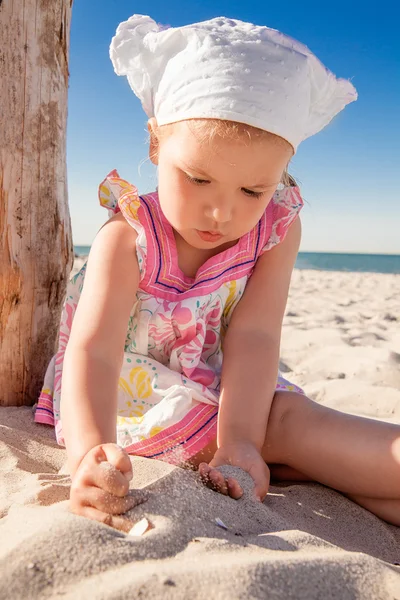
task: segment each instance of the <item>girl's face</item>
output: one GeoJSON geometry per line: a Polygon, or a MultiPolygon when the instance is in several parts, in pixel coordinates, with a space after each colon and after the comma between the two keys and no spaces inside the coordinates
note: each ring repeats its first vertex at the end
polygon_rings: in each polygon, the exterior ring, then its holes
{"type": "Polygon", "coordinates": [[[272,139],[254,136],[254,139],[232,140],[217,136],[209,143],[199,140],[185,121],[174,124],[172,132],[155,144],[153,135],[150,151],[151,159],[159,166],[158,183],[159,201],[164,214],[174,229],[192,247],[210,250],[237,240],[252,229],[258,222],[271,199],[281,179],[284,170],[292,155],[291,146],[278,143],[272,139]]]}

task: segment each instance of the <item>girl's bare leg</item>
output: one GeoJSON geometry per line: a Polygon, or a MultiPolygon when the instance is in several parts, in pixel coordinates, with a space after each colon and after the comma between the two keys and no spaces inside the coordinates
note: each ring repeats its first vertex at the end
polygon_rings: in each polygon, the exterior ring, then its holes
{"type": "MultiPolygon", "coordinates": [[[[263,458],[271,468],[272,479],[291,481],[316,481],[339,491],[367,509],[393,524],[400,525],[400,425],[390,424],[374,420],[345,414],[318,404],[300,394],[289,392],[277,392],[274,397],[267,429],[266,438],[262,452],[263,458]]],[[[215,442],[192,460],[194,464],[210,461],[216,448],[215,442]]]]}
{"type": "MultiPolygon", "coordinates": [[[[281,440],[279,444],[280,458],[277,463],[287,465],[316,481],[348,494],[375,498],[400,500],[400,425],[391,424],[343,413],[318,404],[302,395],[288,392],[277,392],[273,401],[280,417],[281,440]]],[[[267,426],[267,433],[262,455],[268,456],[270,443],[267,426]]]]}
{"type": "MultiPolygon", "coordinates": [[[[278,462],[290,468],[285,474],[285,467],[271,468],[272,475],[281,478],[298,481],[307,478],[322,483],[343,493],[351,499],[380,517],[396,525],[400,525],[400,426],[345,414],[320,405],[301,395],[284,392],[277,392],[274,399],[281,423],[281,434],[284,440],[280,446],[282,454],[278,462]]],[[[270,443],[267,428],[267,435],[263,450],[267,458],[270,443]]]]}

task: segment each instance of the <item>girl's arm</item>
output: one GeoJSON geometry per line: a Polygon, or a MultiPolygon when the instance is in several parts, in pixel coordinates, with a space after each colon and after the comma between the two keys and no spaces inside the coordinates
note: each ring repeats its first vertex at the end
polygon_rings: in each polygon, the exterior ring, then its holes
{"type": "Polygon", "coordinates": [[[219,448],[243,442],[253,444],[259,452],[264,444],[269,414],[276,386],[280,349],[281,330],[288,294],[291,275],[299,248],[301,236],[301,225],[298,217],[288,231],[285,240],[262,255],[257,262],[254,272],[247,285],[243,297],[235,309],[225,337],[217,442],[219,448]]]}
{"type": "Polygon", "coordinates": [[[135,301],[139,280],[139,271],[135,247],[136,233],[120,213],[105,224],[98,234],[91,249],[83,289],[75,315],[64,359],[62,382],[61,407],[63,431],[66,445],[70,472],[73,476],[82,459],[90,449],[99,444],[116,441],[117,391],[129,316],[135,301]]]}

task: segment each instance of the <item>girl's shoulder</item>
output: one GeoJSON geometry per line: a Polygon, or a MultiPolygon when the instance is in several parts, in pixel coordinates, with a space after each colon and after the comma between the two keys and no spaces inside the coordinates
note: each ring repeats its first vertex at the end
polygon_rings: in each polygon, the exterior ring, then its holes
{"type": "Polygon", "coordinates": [[[152,214],[158,206],[157,193],[140,196],[136,187],[131,183],[120,177],[117,170],[112,170],[99,185],[98,193],[100,204],[108,210],[110,220],[118,214],[136,233],[136,251],[140,272],[141,281],[146,276],[146,270],[147,256],[149,252],[151,253],[157,237],[157,233],[152,223],[152,214]],[[153,209],[151,212],[149,206],[153,209]]]}
{"type": "Polygon", "coordinates": [[[98,193],[100,205],[108,209],[109,217],[121,212],[127,222],[140,234],[146,229],[149,236],[157,229],[157,221],[160,225],[164,224],[165,218],[162,213],[158,199],[158,193],[154,192],[143,195],[139,195],[138,191],[135,185],[120,177],[117,170],[112,170],[99,185],[98,193]]]}
{"type": "Polygon", "coordinates": [[[112,170],[100,184],[98,191],[99,201],[102,206],[108,209],[109,217],[121,212],[131,225],[138,220],[138,212],[141,202],[137,188],[132,184],[120,177],[117,170],[112,170]]]}

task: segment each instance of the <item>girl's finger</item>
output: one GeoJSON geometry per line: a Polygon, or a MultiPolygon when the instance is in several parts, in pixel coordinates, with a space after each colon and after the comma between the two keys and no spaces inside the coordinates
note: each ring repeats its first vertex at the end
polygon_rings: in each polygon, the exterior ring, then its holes
{"type": "Polygon", "coordinates": [[[228,487],[224,477],[218,470],[210,467],[206,463],[202,463],[199,467],[200,476],[205,484],[212,489],[224,495],[228,495],[228,487]]]}
{"type": "Polygon", "coordinates": [[[130,481],[133,477],[132,466],[129,456],[126,451],[116,444],[111,443],[109,444],[104,444],[102,445],[106,458],[105,460],[112,464],[116,468],[130,481]]]}
{"type": "Polygon", "coordinates": [[[212,469],[208,475],[211,483],[214,489],[220,493],[224,495],[228,495],[228,487],[225,478],[221,472],[216,469],[212,469]]]}
{"type": "Polygon", "coordinates": [[[129,489],[129,482],[123,473],[120,471],[108,461],[103,461],[90,470],[89,474],[85,478],[85,482],[87,487],[93,486],[101,489],[115,496],[122,497],[127,496],[129,489]]]}
{"type": "Polygon", "coordinates": [[[122,497],[128,493],[129,487],[129,482],[132,478],[132,468],[130,459],[126,452],[116,444],[111,443],[97,446],[88,452],[81,464],[79,471],[79,476],[80,482],[86,486],[92,486],[101,488],[114,495],[122,497]]]}
{"type": "Polygon", "coordinates": [[[237,480],[229,476],[226,480],[228,491],[229,496],[234,499],[238,499],[242,497],[243,495],[243,491],[240,485],[237,480]]]}
{"type": "Polygon", "coordinates": [[[204,481],[208,478],[208,474],[211,469],[211,467],[206,463],[200,463],[198,469],[199,473],[201,477],[204,481]]]}
{"type": "Polygon", "coordinates": [[[86,487],[84,493],[84,498],[82,497],[81,502],[86,506],[90,506],[102,512],[111,514],[112,515],[118,515],[123,514],[136,506],[145,502],[147,498],[144,494],[139,494],[131,493],[124,497],[118,497],[108,492],[93,486],[91,487],[86,487]]]}
{"type": "Polygon", "coordinates": [[[265,498],[267,494],[269,486],[270,472],[267,466],[263,461],[259,461],[251,466],[249,473],[253,479],[255,483],[255,487],[254,492],[257,498],[262,502],[265,498]]]}
{"type": "Polygon", "coordinates": [[[123,517],[110,514],[99,510],[93,507],[87,506],[82,509],[80,513],[80,517],[81,516],[94,520],[114,528],[120,531],[127,533],[131,530],[134,524],[132,521],[123,517]]]}

